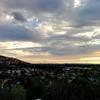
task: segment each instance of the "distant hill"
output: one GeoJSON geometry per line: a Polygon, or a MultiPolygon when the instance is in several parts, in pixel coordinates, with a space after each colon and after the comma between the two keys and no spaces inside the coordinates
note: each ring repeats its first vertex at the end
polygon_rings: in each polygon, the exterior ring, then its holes
{"type": "Polygon", "coordinates": [[[0,69],[3,68],[3,69],[6,68],[29,68],[44,69],[49,70],[54,69],[52,70],[57,69],[55,70],[64,68],[69,67],[74,67],[72,68],[77,67],[83,68],[88,67],[93,67],[94,68],[95,67],[100,68],[100,64],[94,64],[96,65],[90,64],[33,64],[22,61],[15,58],[8,57],[2,56],[0,56],[0,69]]]}
{"type": "Polygon", "coordinates": [[[0,56],[0,68],[3,67],[19,67],[28,66],[32,65],[32,64],[24,62],[24,61],[19,60],[15,58],[8,57],[2,56],[0,56]]]}

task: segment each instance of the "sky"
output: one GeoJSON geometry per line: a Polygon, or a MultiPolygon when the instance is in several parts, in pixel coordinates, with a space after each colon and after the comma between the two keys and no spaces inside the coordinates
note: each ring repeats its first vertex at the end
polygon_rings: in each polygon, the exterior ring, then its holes
{"type": "Polygon", "coordinates": [[[28,62],[35,63],[94,63],[92,64],[100,63],[100,0],[0,0],[0,55],[8,56],[10,57],[14,57],[28,62]]]}

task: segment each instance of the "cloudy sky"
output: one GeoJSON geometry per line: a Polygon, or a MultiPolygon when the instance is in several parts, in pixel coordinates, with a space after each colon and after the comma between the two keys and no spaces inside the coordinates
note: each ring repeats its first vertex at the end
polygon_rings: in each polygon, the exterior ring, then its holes
{"type": "Polygon", "coordinates": [[[0,54],[3,55],[7,56],[14,57],[33,63],[100,63],[100,0],[0,0],[0,54]]]}

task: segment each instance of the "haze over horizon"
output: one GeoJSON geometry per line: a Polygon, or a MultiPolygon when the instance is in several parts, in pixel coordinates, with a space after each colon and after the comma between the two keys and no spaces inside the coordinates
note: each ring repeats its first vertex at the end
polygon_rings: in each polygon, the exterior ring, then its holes
{"type": "Polygon", "coordinates": [[[97,64],[95,63],[100,63],[100,12],[99,14],[100,6],[100,0],[0,0],[0,55],[8,56],[17,58],[28,62],[35,63],[92,63],[97,64]]]}

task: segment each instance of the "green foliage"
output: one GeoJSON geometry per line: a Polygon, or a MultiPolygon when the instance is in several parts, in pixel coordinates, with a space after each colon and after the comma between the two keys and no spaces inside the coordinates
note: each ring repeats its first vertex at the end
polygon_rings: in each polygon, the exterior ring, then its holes
{"type": "Polygon", "coordinates": [[[22,86],[18,85],[14,85],[16,86],[11,86],[13,87],[9,88],[8,87],[0,89],[0,100],[25,100],[26,95],[26,91],[25,90],[22,86]]]}
{"type": "Polygon", "coordinates": [[[10,91],[10,92],[12,99],[13,100],[25,100],[26,94],[26,90],[20,85],[16,85],[12,87],[10,91]]]}
{"type": "Polygon", "coordinates": [[[9,89],[5,88],[1,88],[0,91],[0,100],[11,100],[11,95],[9,89]]]}
{"type": "Polygon", "coordinates": [[[99,69],[89,68],[76,67],[66,68],[68,67],[57,70],[56,71],[56,67],[54,70],[49,70],[49,68],[45,69],[35,69],[33,70],[29,68],[16,69],[16,68],[10,71],[10,73],[4,70],[0,74],[5,76],[1,78],[4,78],[3,80],[1,79],[2,80],[0,86],[4,85],[2,86],[4,87],[0,89],[0,100],[34,100],[40,98],[43,100],[100,100],[100,92],[99,94],[100,88],[100,71],[99,69]],[[9,78],[7,77],[9,75],[9,78]],[[6,77],[8,79],[5,78],[6,77]]]}
{"type": "Polygon", "coordinates": [[[93,90],[93,86],[89,80],[83,77],[78,77],[70,83],[69,87],[68,91],[69,89],[68,100],[95,100],[95,94],[93,90]]]}

